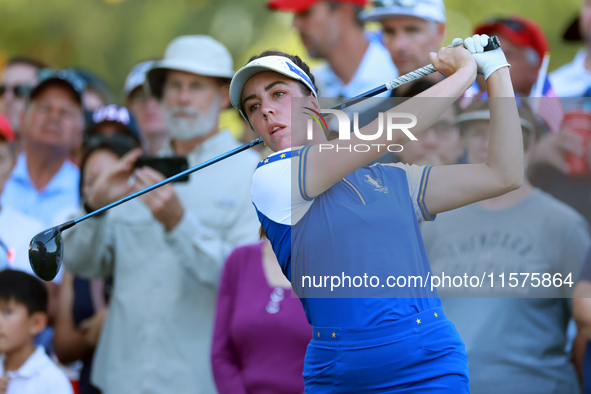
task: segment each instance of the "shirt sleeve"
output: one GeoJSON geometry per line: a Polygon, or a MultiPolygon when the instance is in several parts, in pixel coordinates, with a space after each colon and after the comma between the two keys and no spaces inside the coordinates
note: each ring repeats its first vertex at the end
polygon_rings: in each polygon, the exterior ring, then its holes
{"type": "Polygon", "coordinates": [[[264,160],[258,166],[253,177],[253,183],[251,195],[252,201],[258,211],[273,222],[284,225],[294,225],[300,220],[310,207],[314,200],[307,195],[305,188],[306,156],[310,146],[306,146],[300,149],[280,151],[264,160]]]}
{"type": "Polygon", "coordinates": [[[436,216],[435,214],[430,214],[424,200],[430,173],[432,166],[426,166],[410,165],[402,163],[388,163],[380,165],[387,167],[394,167],[399,168],[405,171],[410,195],[413,205],[414,210],[419,221],[431,221],[435,220],[436,216]]]}

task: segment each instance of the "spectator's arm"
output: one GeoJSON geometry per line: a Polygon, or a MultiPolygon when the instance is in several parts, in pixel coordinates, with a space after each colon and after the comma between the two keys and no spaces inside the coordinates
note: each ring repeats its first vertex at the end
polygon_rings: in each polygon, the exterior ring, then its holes
{"type": "MultiPolygon", "coordinates": [[[[109,216],[113,212],[109,212],[102,215],[88,219],[82,224],[72,227],[63,233],[63,241],[66,249],[64,255],[63,262],[66,268],[76,275],[87,278],[100,277],[106,278],[113,275],[114,260],[113,253],[113,245],[111,225],[109,222],[109,216]]],[[[82,216],[86,214],[85,210],[80,209],[78,216],[82,216]]]]}
{"type": "Polygon", "coordinates": [[[235,309],[235,304],[239,278],[240,278],[239,265],[242,261],[238,257],[237,253],[233,253],[228,259],[222,274],[218,294],[211,352],[211,360],[214,379],[218,390],[220,394],[246,394],[246,389],[241,372],[237,354],[231,336],[232,319],[235,309]]]}
{"type": "Polygon", "coordinates": [[[578,331],[584,335],[587,340],[591,340],[591,281],[585,280],[581,280],[576,283],[573,295],[573,316],[577,324],[578,331]]]}
{"type": "Polygon", "coordinates": [[[221,269],[225,260],[237,245],[257,241],[259,224],[249,196],[250,183],[245,183],[245,190],[237,190],[237,194],[243,195],[240,205],[227,211],[224,221],[228,225],[222,230],[211,228],[197,218],[195,214],[187,208],[181,220],[175,228],[166,234],[166,241],[190,274],[194,275],[201,282],[217,287],[219,280],[221,269]]]}
{"type": "Polygon", "coordinates": [[[59,297],[59,306],[54,328],[54,347],[56,355],[61,363],[67,364],[84,358],[90,354],[93,349],[86,341],[80,331],[76,328],[73,315],[74,291],[73,281],[74,277],[69,271],[65,271],[63,277],[59,297]]]}

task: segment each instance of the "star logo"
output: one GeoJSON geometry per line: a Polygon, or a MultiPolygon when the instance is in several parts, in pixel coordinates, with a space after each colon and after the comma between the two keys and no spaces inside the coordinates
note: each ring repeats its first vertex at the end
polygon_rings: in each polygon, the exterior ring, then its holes
{"type": "Polygon", "coordinates": [[[333,339],[334,338],[336,338],[336,334],[334,331],[332,334],[333,339]]]}
{"type": "Polygon", "coordinates": [[[435,315],[433,316],[438,317],[438,314],[436,313],[433,314],[435,315]]]}
{"type": "Polygon", "coordinates": [[[286,157],[286,154],[284,153],[280,155],[281,160],[282,159],[286,157]]]}
{"type": "Polygon", "coordinates": [[[419,320],[418,318],[416,321],[417,324],[420,324],[421,322],[420,318],[419,320]]]}

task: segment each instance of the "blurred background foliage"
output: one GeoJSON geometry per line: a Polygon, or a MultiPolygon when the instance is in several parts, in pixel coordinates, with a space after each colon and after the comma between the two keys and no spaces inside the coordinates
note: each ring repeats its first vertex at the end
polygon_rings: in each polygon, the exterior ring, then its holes
{"type": "MultiPolygon", "coordinates": [[[[166,46],[174,37],[187,34],[208,34],[224,43],[234,56],[236,69],[252,55],[270,47],[305,55],[305,51],[291,25],[292,15],[268,11],[265,0],[0,0],[0,68],[10,56],[24,55],[36,58],[55,68],[77,66],[91,69],[106,80],[118,101],[125,77],[131,66],[142,60],[162,56],[166,46]]],[[[536,20],[544,29],[551,44],[552,54],[550,70],[570,61],[580,44],[567,44],[562,41],[562,33],[578,13],[583,0],[445,0],[448,16],[446,44],[455,36],[464,37],[470,34],[474,26],[489,17],[517,13],[536,20]]],[[[367,28],[375,29],[375,25],[367,28]]]]}

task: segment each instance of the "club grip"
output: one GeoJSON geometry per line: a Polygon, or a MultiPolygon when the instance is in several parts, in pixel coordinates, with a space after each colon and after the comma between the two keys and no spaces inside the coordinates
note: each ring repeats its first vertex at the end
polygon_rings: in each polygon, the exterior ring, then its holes
{"type": "Polygon", "coordinates": [[[497,49],[501,47],[500,42],[497,36],[491,36],[490,38],[489,36],[488,44],[483,48],[485,52],[497,49]]]}

